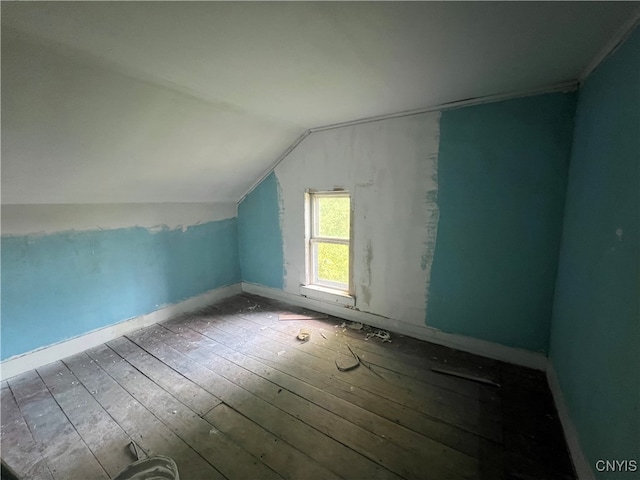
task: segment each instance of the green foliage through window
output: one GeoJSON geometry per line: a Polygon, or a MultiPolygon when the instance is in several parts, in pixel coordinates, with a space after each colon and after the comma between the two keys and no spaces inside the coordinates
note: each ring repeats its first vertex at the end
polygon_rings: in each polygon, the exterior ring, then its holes
{"type": "Polygon", "coordinates": [[[348,245],[333,244],[327,243],[317,243],[318,278],[322,280],[348,285],[349,281],[348,277],[349,269],[349,249],[348,245]]]}
{"type": "Polygon", "coordinates": [[[318,197],[319,231],[317,236],[326,237],[349,239],[350,211],[350,199],[347,197],[318,197]]]}
{"type": "Polygon", "coordinates": [[[349,195],[319,193],[312,197],[314,207],[315,223],[312,230],[314,267],[315,275],[314,282],[328,286],[347,289],[349,284],[350,199],[349,195]],[[332,243],[326,240],[333,239],[332,243]]]}

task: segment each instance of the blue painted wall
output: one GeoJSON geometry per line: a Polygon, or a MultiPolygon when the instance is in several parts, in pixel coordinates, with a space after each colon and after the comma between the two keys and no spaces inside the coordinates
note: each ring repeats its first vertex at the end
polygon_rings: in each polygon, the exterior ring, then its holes
{"type": "Polygon", "coordinates": [[[48,235],[28,236],[3,236],[1,242],[2,273],[1,278],[2,297],[1,312],[2,323],[1,358],[4,359],[71,338],[155,310],[164,305],[178,302],[212,289],[236,283],[240,280],[238,256],[237,223],[235,218],[188,227],[185,231],[167,229],[153,233],[144,228],[138,227],[99,231],[61,232],[48,235]]]}
{"type": "Polygon", "coordinates": [[[268,287],[282,289],[284,281],[284,267],[282,237],[279,214],[279,186],[275,174],[271,173],[242,201],[238,208],[238,229],[240,264],[243,281],[263,285],[268,287]]]}
{"type": "MultiPolygon", "coordinates": [[[[552,328],[550,357],[555,369],[572,419],[578,432],[582,448],[593,469],[598,459],[635,459],[640,465],[640,275],[639,236],[640,218],[640,28],[587,79],[580,91],[578,104],[552,328]]],[[[630,473],[597,473],[599,479],[638,478],[630,473]]]]}
{"type": "Polygon", "coordinates": [[[547,350],[572,133],[576,94],[556,94],[540,95],[442,112],[438,169],[438,200],[440,214],[427,308],[426,324],[446,332],[460,334],[516,347],[543,352],[547,350]]]}

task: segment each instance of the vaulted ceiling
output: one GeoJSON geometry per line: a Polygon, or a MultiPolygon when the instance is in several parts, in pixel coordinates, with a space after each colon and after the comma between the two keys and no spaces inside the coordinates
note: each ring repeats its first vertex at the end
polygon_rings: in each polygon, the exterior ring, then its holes
{"type": "Polygon", "coordinates": [[[639,11],[636,2],[91,2],[2,2],[2,203],[235,202],[306,129],[366,117],[432,106],[468,98],[535,89],[577,79],[607,42],[639,11]]]}

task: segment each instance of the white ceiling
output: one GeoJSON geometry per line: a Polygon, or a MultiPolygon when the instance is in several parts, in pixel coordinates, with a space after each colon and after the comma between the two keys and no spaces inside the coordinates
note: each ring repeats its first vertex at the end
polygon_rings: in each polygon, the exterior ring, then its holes
{"type": "Polygon", "coordinates": [[[576,79],[603,47],[639,9],[635,2],[288,2],[86,2],[2,3],[2,203],[204,202],[237,200],[298,136],[309,128],[366,117],[442,104],[461,99],[534,89],[576,79]]]}

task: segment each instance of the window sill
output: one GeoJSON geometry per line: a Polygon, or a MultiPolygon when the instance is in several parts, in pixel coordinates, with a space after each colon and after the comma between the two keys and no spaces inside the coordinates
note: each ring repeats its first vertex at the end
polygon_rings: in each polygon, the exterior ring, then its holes
{"type": "Polygon", "coordinates": [[[316,285],[300,285],[300,294],[309,298],[339,305],[353,307],[355,304],[355,298],[346,292],[316,285]]]}

